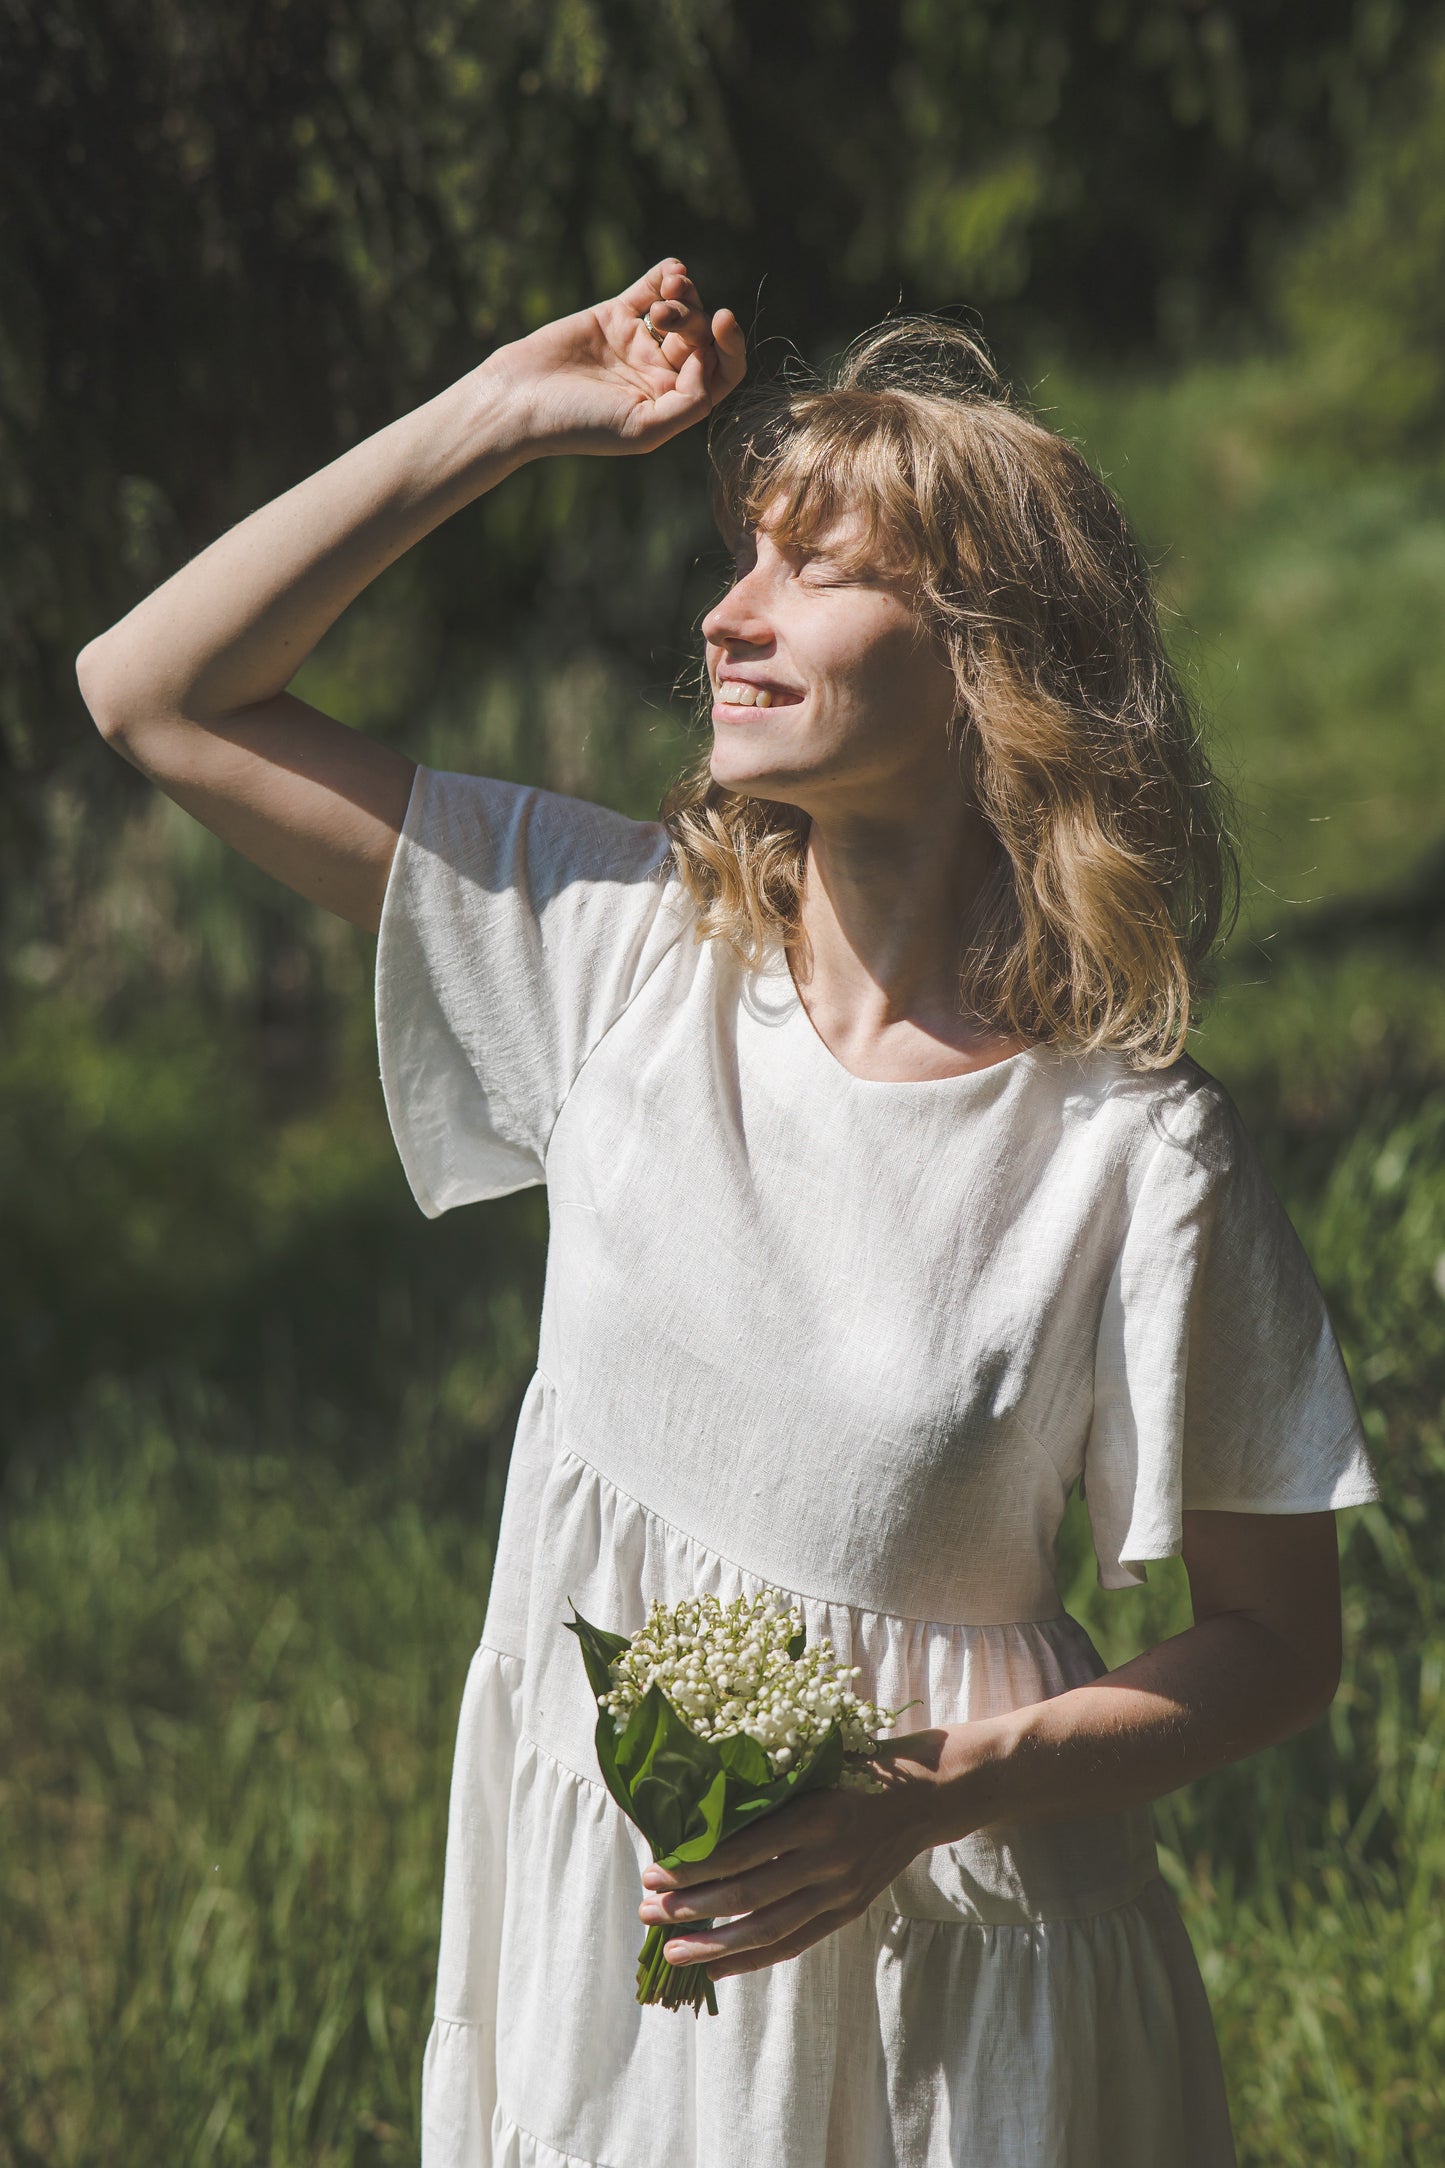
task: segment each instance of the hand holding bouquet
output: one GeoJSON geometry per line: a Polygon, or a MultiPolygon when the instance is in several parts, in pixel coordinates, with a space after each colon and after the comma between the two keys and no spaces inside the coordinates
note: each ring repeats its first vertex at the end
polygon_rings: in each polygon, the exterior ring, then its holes
{"type": "MultiPolygon", "coordinates": [[[[836,1786],[882,1787],[867,1768],[883,1731],[903,1712],[882,1710],[857,1695],[848,1683],[862,1667],[839,1668],[830,1643],[807,1647],[799,1612],[779,1609],[767,1594],[724,1605],[712,1594],[668,1608],[654,1601],[645,1625],[629,1638],[591,1625],[576,1612],[566,1627],[577,1634],[599,1711],[595,1739],[601,1774],[615,1801],[642,1832],[662,1869],[705,1859],[729,1836],[805,1792],[836,1786]]],[[[703,1964],[673,1967],[662,1954],[668,1930],[653,1925],[644,1942],[638,1966],[637,2001],[718,2012],[714,1989],[703,1964]]]]}

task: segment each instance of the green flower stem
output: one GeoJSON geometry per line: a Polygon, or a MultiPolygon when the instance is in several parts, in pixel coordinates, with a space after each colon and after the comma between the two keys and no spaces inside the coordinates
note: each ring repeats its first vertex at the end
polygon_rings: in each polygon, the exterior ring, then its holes
{"type": "MultiPolygon", "coordinates": [[[[658,2004],[670,2009],[691,2006],[697,2016],[705,2003],[710,2014],[717,2015],[715,1988],[702,1962],[676,1967],[663,1956],[664,1946],[675,1928],[658,1922],[649,1928],[639,1957],[637,2001],[641,2004],[658,2004]]],[[[689,1922],[689,1932],[706,1932],[712,1922],[689,1922]]]]}

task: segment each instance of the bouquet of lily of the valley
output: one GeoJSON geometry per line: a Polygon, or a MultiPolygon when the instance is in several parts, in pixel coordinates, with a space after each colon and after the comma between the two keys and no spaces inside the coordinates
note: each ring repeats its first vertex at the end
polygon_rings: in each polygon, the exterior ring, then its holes
{"type": "MultiPolygon", "coordinates": [[[[866,1765],[877,1750],[877,1734],[903,1712],[881,1711],[847,1685],[862,1667],[840,1667],[828,1641],[807,1648],[800,1613],[778,1609],[768,1593],[723,1604],[712,1594],[668,1608],[654,1601],[645,1625],[629,1638],[591,1625],[576,1612],[566,1627],[577,1634],[599,1713],[595,1736],[600,1772],[615,1801],[646,1837],[658,1865],[666,1869],[707,1858],[731,1834],[806,1792],[836,1785],[883,1788],[866,1765]]],[[[703,1963],[675,1967],[662,1956],[671,1929],[656,1924],[649,1929],[639,1959],[637,2001],[718,2014],[715,1990],[703,1963]]],[[[689,1933],[703,1933],[711,1923],[689,1922],[689,1933]]]]}

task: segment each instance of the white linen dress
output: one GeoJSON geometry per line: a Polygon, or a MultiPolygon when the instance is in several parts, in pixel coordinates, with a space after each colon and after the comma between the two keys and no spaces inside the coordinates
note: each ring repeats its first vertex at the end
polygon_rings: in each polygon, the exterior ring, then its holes
{"type": "Polygon", "coordinates": [[[599,1781],[591,1700],[570,1611],[626,1634],[656,1599],[779,1590],[882,1706],[917,1700],[900,1731],[989,1716],[1093,1680],[1105,1666],[1056,1590],[1054,1544],[1068,1494],[1082,1475],[1102,1585],[1124,1588],[1180,1547],[1183,1508],[1309,1512],[1377,1498],[1351,1391],[1314,1276],[1222,1088],[1187,1058],[1162,1074],[1032,1049],[977,1073],[927,1082],[861,1081],[841,1066],[810,1025],[781,951],[750,973],[717,941],[699,941],[660,826],[530,787],[419,767],[386,891],[377,954],[376,1015],[383,1096],[407,1180],[427,1216],[545,1181],[551,1227],[539,1353],[516,1433],[490,1592],[461,1710],[451,1802],[436,2009],[423,2067],[424,2168],[1226,2168],[1235,2157],[1211,2013],[1186,1931],[1158,1867],[1149,1809],[982,1832],[923,1853],[858,1918],[792,1960],[718,1982],[718,2016],[639,2007],[634,1998],[644,1842],[599,1781]]]}

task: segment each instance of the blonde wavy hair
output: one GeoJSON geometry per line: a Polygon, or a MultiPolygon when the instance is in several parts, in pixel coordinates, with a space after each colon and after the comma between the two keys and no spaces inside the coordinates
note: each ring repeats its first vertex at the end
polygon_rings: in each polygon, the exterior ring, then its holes
{"type": "MultiPolygon", "coordinates": [[[[959,1013],[1009,1035],[1078,1052],[1111,1049],[1142,1069],[1178,1059],[1207,983],[1206,961],[1238,910],[1238,872],[1229,795],[1210,768],[1191,701],[1166,652],[1146,566],[1121,507],[1075,445],[1020,409],[980,340],[946,317],[892,318],[854,341],[828,379],[786,377],[737,392],[708,425],[713,515],[727,538],[764,525],[777,546],[805,550],[842,514],[862,517],[867,562],[913,574],[916,610],[956,676],[958,702],[950,733],[964,783],[1000,848],[963,936],[959,1013]]],[[[680,878],[698,905],[698,938],[720,938],[753,967],[774,939],[797,946],[810,819],[798,808],[723,788],[711,778],[709,748],[669,788],[660,808],[680,878]]],[[[698,722],[707,732],[712,694],[705,656],[697,676],[698,722]]]]}

